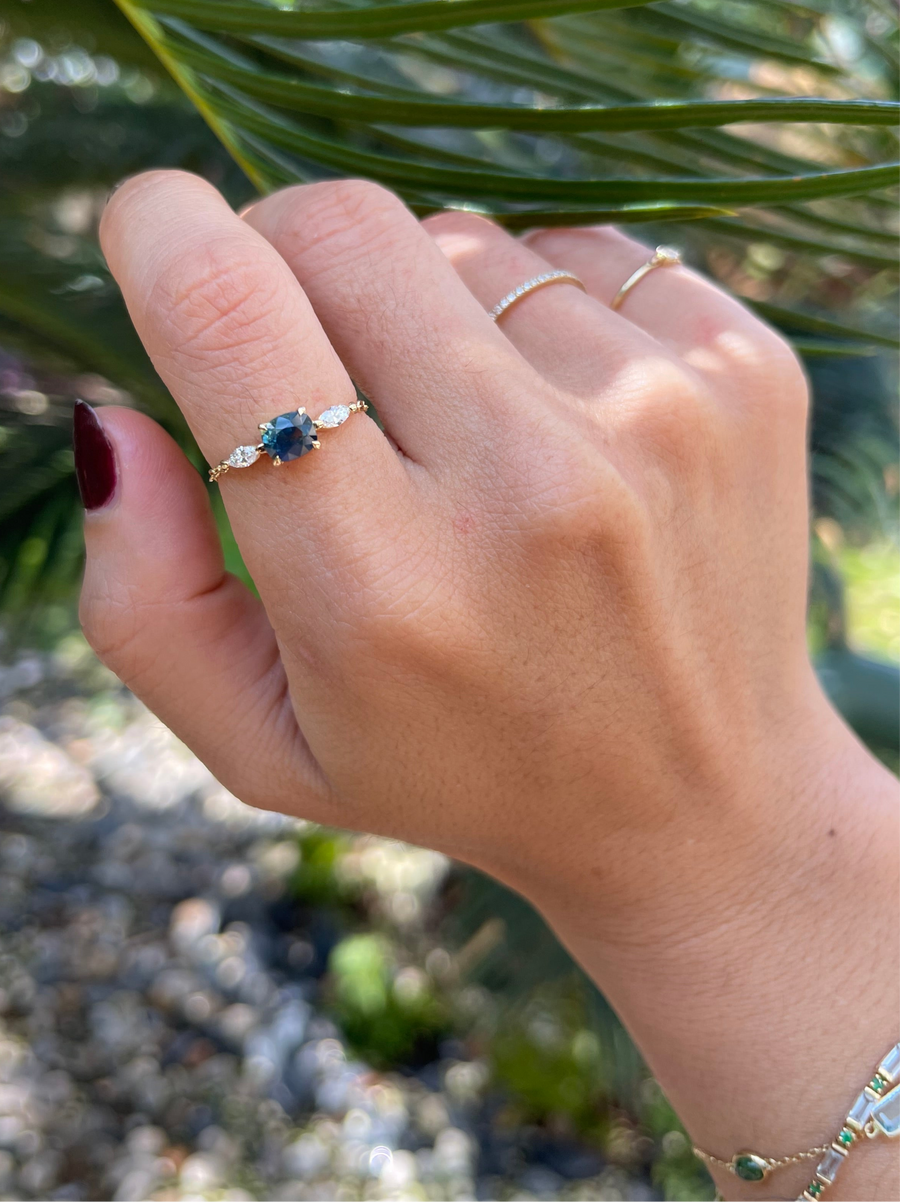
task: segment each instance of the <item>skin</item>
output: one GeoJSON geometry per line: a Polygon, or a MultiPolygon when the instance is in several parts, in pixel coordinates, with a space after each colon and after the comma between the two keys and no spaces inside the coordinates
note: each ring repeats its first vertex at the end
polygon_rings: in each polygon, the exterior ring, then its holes
{"type": "MultiPolygon", "coordinates": [[[[313,414],[355,397],[351,377],[375,403],[387,433],[361,415],[322,435],[322,450],[275,471],[267,461],[222,477],[222,495],[261,602],[225,572],[203,483],[173,442],[146,417],[126,409],[101,410],[120,470],[114,499],[86,516],[88,558],[82,605],[83,628],[99,655],[244,802],[432,846],[494,874],[533,900],[617,1008],[697,1143],[724,1158],[745,1147],[776,1157],[829,1141],[876,1063],[899,1035],[897,783],[859,744],[824,699],[807,658],[807,386],[795,356],[776,333],[702,277],[680,266],[651,272],[614,314],[608,302],[649,250],[612,229],[536,231],[520,241],[473,214],[445,213],[420,224],[390,192],[357,180],[288,188],[237,216],[206,182],[174,171],[133,178],[115,193],[102,220],[102,245],[145,346],[212,464],[255,436],[257,423],[302,404],[313,414]],[[522,300],[495,326],[485,312],[513,286],[551,267],[575,271],[589,291],[556,284],[522,300]]],[[[829,1198],[900,1198],[895,1148],[864,1141],[829,1198]]],[[[771,1177],[764,1196],[794,1198],[812,1176],[810,1162],[771,1177]]],[[[761,1188],[716,1174],[726,1198],[760,1198],[761,1188]]]]}

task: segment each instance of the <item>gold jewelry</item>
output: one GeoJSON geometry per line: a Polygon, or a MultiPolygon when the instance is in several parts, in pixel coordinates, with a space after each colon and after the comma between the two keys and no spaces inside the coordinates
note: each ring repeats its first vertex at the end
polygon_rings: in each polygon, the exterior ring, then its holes
{"type": "Polygon", "coordinates": [[[656,268],[681,265],[682,261],[680,252],[676,249],[659,245],[649,260],[632,273],[618,291],[611,302],[610,307],[613,311],[617,311],[630,291],[648,274],[656,268]]]}
{"type": "Polygon", "coordinates": [[[209,481],[215,481],[232,468],[246,468],[256,462],[264,451],[269,454],[274,467],[300,457],[310,451],[321,449],[317,431],[339,427],[355,412],[367,412],[368,403],[362,399],[348,406],[341,404],[331,406],[316,419],[311,418],[303,407],[258,425],[263,437],[257,445],[239,445],[227,458],[209,470],[209,481]]]}
{"type": "Polygon", "coordinates": [[[824,1154],[816,1168],[815,1177],[808,1184],[796,1202],[819,1202],[828,1187],[833,1184],[839,1171],[854,1145],[864,1135],[871,1140],[883,1135],[889,1138],[900,1138],[900,1042],[889,1050],[852,1106],[839,1132],[831,1143],[779,1159],[762,1157],[750,1151],[737,1152],[728,1162],[695,1146],[692,1150],[697,1157],[710,1164],[722,1167],[747,1182],[762,1182],[773,1170],[824,1154]]]}
{"type": "Polygon", "coordinates": [[[573,284],[582,290],[586,291],[585,285],[576,275],[564,270],[554,270],[532,278],[510,292],[500,300],[488,314],[495,323],[504,313],[525,296],[546,286],[556,283],[566,283],[573,284]]]}
{"type": "Polygon", "coordinates": [[[811,1148],[806,1151],[782,1158],[770,1158],[760,1156],[750,1151],[739,1151],[728,1161],[719,1158],[696,1147],[692,1149],[695,1155],[706,1163],[726,1169],[743,1180],[755,1182],[762,1181],[773,1171],[779,1168],[808,1159],[814,1159],[829,1150],[830,1144],[811,1148]]]}

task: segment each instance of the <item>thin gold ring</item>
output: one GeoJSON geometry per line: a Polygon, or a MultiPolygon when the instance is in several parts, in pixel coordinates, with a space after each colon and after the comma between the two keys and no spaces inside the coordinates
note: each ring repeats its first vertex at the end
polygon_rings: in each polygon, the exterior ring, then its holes
{"type": "Polygon", "coordinates": [[[676,249],[659,245],[649,260],[632,273],[618,291],[611,302],[610,307],[613,311],[617,311],[630,291],[647,275],[656,268],[681,265],[682,261],[680,252],[676,249]]]}
{"type": "Polygon", "coordinates": [[[557,283],[566,283],[573,284],[582,290],[586,291],[585,285],[578,277],[568,271],[560,270],[553,270],[532,278],[511,291],[498,302],[490,312],[488,316],[495,322],[513,306],[527,295],[549,285],[557,283]]]}
{"type": "Polygon", "coordinates": [[[366,412],[369,404],[362,398],[350,405],[336,404],[327,409],[316,419],[311,418],[303,406],[257,426],[263,436],[258,444],[237,446],[226,459],[209,469],[209,478],[212,483],[229,470],[247,468],[256,462],[264,453],[268,454],[274,466],[280,466],[285,462],[298,458],[310,451],[320,449],[319,431],[339,427],[355,412],[366,412]]]}

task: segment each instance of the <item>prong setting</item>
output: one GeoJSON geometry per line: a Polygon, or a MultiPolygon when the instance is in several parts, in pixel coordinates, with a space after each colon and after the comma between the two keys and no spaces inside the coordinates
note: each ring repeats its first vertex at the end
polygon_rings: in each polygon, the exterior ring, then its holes
{"type": "Polygon", "coordinates": [[[316,419],[311,418],[303,406],[265,422],[257,423],[262,438],[257,444],[238,446],[226,459],[209,469],[209,480],[215,482],[230,469],[249,467],[265,451],[274,466],[278,467],[311,451],[322,449],[318,433],[322,429],[335,428],[345,422],[353,412],[366,412],[369,406],[364,399],[360,398],[350,405],[340,404],[330,406],[316,419]]]}

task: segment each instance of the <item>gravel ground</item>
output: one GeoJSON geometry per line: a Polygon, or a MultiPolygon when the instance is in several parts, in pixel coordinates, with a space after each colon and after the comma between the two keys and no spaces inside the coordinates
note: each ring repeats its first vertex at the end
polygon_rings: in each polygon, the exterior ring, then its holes
{"type": "MultiPolygon", "coordinates": [[[[498,1119],[485,1065],[454,1041],[440,1047],[436,1061],[408,1072],[380,1073],[353,1057],[341,1033],[317,1007],[322,969],[319,934],[299,928],[285,892],[299,861],[295,822],[248,808],[229,795],[176,739],[97,666],[74,636],[52,654],[21,656],[0,675],[0,1199],[290,1199],[653,1198],[647,1184],[603,1163],[595,1151],[532,1129],[511,1130],[498,1119]]],[[[448,868],[442,856],[371,838],[358,860],[377,878],[386,907],[407,919],[428,904],[448,868]]]]}

